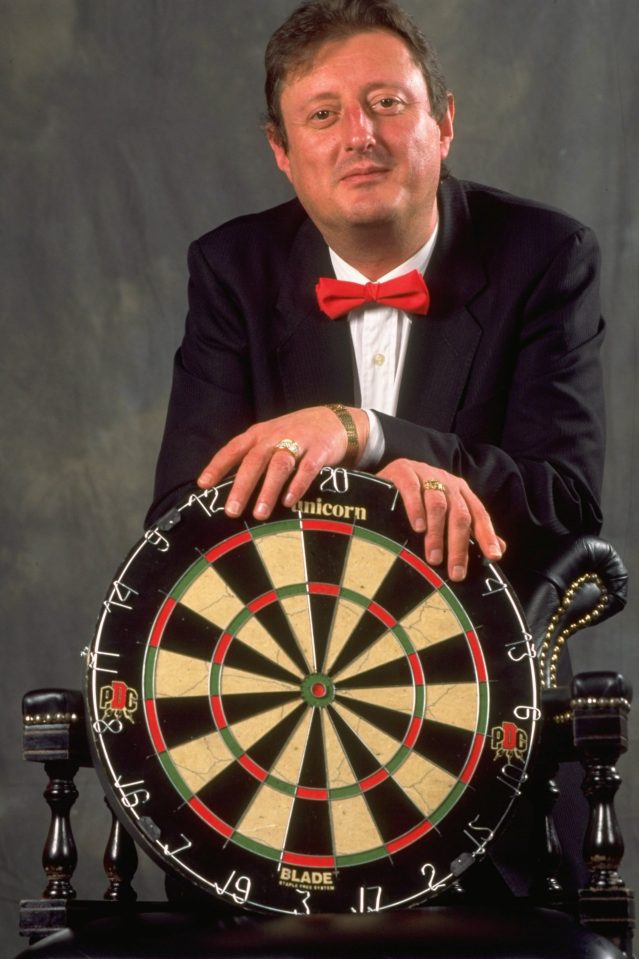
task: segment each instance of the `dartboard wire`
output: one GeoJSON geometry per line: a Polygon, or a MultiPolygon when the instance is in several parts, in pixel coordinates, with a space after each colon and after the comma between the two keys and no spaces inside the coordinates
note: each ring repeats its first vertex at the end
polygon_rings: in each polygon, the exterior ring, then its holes
{"type": "Polygon", "coordinates": [[[326,672],[326,658],[330,649],[331,639],[339,607],[340,597],[342,593],[344,577],[348,566],[349,556],[353,541],[353,534],[354,522],[338,523],[344,529],[340,531],[343,536],[349,533],[346,551],[340,572],[338,583],[332,582],[328,584],[337,588],[331,616],[331,622],[328,632],[328,640],[324,656],[324,661],[320,664],[317,654],[317,643],[314,630],[314,623],[310,600],[311,592],[310,575],[308,569],[306,554],[306,544],[305,533],[310,531],[299,511],[300,525],[302,535],[305,576],[307,587],[307,598],[312,637],[315,671],[326,672]]]}
{"type": "MultiPolygon", "coordinates": [[[[181,809],[188,807],[197,815],[201,815],[193,804],[194,798],[202,806],[204,811],[210,813],[221,822],[216,812],[205,804],[199,797],[201,789],[194,791],[184,780],[179,770],[175,765],[171,751],[168,747],[166,753],[167,758],[171,765],[174,774],[178,779],[181,785],[177,789],[183,800],[174,808],[181,809]]],[[[218,835],[224,836],[223,849],[230,843],[242,845],[237,839],[238,835],[245,838],[239,827],[240,821],[233,826],[229,823],[224,822],[229,834],[222,832],[215,826],[218,835]]],[[[278,757],[283,752],[295,735],[299,726],[308,715],[308,710],[303,710],[295,727],[283,744],[278,757]]],[[[246,816],[253,802],[264,786],[269,785],[264,781],[258,789],[242,814],[242,819],[246,816]]],[[[231,756],[229,761],[238,761],[238,757],[231,756]]],[[[171,778],[165,766],[164,773],[171,778]]],[[[242,756],[248,751],[244,749],[242,756]]],[[[209,822],[208,818],[204,817],[205,821],[209,822]]],[[[271,847],[274,852],[276,847],[271,847]]]]}
{"type": "MultiPolygon", "coordinates": [[[[481,682],[482,674],[486,679],[486,664],[484,655],[477,637],[477,631],[468,614],[460,605],[454,592],[451,588],[448,580],[442,579],[438,574],[434,574],[435,582],[429,577],[424,578],[444,600],[458,624],[460,632],[466,637],[466,642],[469,648],[477,682],[481,682]]],[[[422,565],[430,570],[427,564],[413,554],[406,544],[406,539],[396,557],[413,566],[423,575],[422,565]]],[[[407,629],[402,625],[420,606],[429,601],[433,593],[429,594],[421,599],[409,610],[404,611],[401,621],[395,621],[389,632],[400,627],[411,639],[407,629]]],[[[339,672],[351,665],[358,657],[343,665],[339,672]]],[[[484,683],[485,687],[485,695],[489,696],[489,684],[484,683]]],[[[371,648],[384,638],[384,633],[371,646],[371,648]]]]}
{"type": "Polygon", "coordinates": [[[308,564],[306,552],[306,542],[304,534],[303,519],[303,515],[300,509],[297,514],[302,550],[302,555],[304,570],[304,577],[306,585],[306,607],[309,624],[313,657],[313,672],[317,672],[316,637],[315,639],[314,624],[311,609],[310,598],[310,594],[308,586],[309,577],[308,570],[308,564]]]}
{"type": "MultiPolygon", "coordinates": [[[[265,789],[273,789],[272,785],[265,779],[258,787],[251,799],[244,810],[240,818],[233,828],[232,834],[227,837],[222,848],[226,848],[229,843],[237,844],[237,835],[246,836],[241,830],[242,823],[246,818],[253,805],[264,792],[265,789]]],[[[296,723],[294,728],[282,744],[282,746],[272,764],[276,764],[298,731],[299,727],[308,715],[308,710],[301,711],[299,719],[296,723]]],[[[290,825],[290,819],[294,805],[295,799],[293,796],[289,810],[287,824],[283,834],[286,835],[290,825]]],[[[282,848],[280,852],[280,858],[277,860],[278,864],[278,872],[281,865],[281,857],[284,853],[286,849],[282,848]]],[[[303,760],[303,755],[302,753],[301,763],[303,760]]],[[[246,755],[249,750],[245,750],[246,755]]]]}
{"type": "MultiPolygon", "coordinates": [[[[308,706],[307,709],[300,710],[300,714],[293,728],[289,733],[287,737],[283,739],[281,746],[271,761],[271,768],[277,764],[297,733],[300,726],[304,721],[308,714],[308,706]]],[[[268,772],[265,779],[244,811],[236,826],[237,833],[241,831],[241,826],[253,805],[261,794],[266,790],[273,790],[273,785],[268,780],[268,772]]],[[[258,739],[244,750],[244,754],[248,755],[251,749],[255,747],[261,740],[258,739]]],[[[285,721],[287,717],[283,717],[280,723],[285,721]]],[[[263,772],[267,772],[265,768],[263,772]]]]}
{"type": "MultiPolygon", "coordinates": [[[[250,535],[265,574],[272,586],[283,614],[286,617],[291,634],[295,642],[302,661],[305,665],[304,673],[308,675],[315,670],[310,670],[305,648],[305,644],[301,642],[294,624],[281,605],[281,592],[282,586],[278,587],[272,577],[269,566],[259,548],[255,534],[256,527],[245,524],[250,535]]],[[[304,582],[308,581],[307,565],[302,527],[302,511],[293,511],[293,523],[297,519],[304,572],[304,582]]],[[[315,643],[313,635],[313,623],[309,608],[308,591],[306,588],[305,592],[306,600],[306,613],[311,639],[311,647],[314,655],[315,643]]],[[[291,520],[279,520],[272,524],[266,523],[260,525],[260,529],[268,528],[269,524],[279,526],[284,522],[287,526],[291,525],[291,520]]],[[[269,534],[263,534],[266,541],[269,534]]]]}
{"type": "MultiPolygon", "coordinates": [[[[441,836],[439,825],[444,817],[440,813],[445,808],[449,811],[458,801],[467,788],[476,793],[476,786],[472,779],[465,781],[456,774],[444,769],[433,758],[418,754],[421,760],[434,767],[442,768],[456,782],[446,796],[428,812],[410,796],[395,775],[400,766],[391,769],[392,761],[382,764],[368,744],[368,739],[359,737],[362,744],[370,754],[371,758],[380,763],[379,771],[387,773],[383,778],[392,780],[414,807],[418,814],[423,817],[422,822],[413,830],[399,836],[394,840],[382,842],[386,857],[392,861],[394,854],[404,848],[403,840],[413,831],[416,835],[409,844],[418,840],[426,832],[433,832],[441,836]],[[388,848],[396,845],[396,849],[388,848]]],[[[345,704],[335,702],[329,709],[329,714],[335,735],[342,746],[342,750],[349,764],[356,782],[360,781],[350,759],[349,751],[344,744],[337,725],[332,716],[333,711],[348,728],[349,724],[346,716],[342,716],[339,707],[343,708],[345,704]]],[[[375,814],[369,802],[368,793],[370,789],[362,790],[362,795],[366,802],[371,820],[379,834],[375,814]]],[[[361,717],[367,726],[376,727],[373,722],[361,717]]],[[[396,738],[383,729],[384,734],[396,738]]]]}
{"type": "MultiPolygon", "coordinates": [[[[419,749],[414,749],[417,739],[417,733],[413,734],[409,733],[409,737],[401,741],[399,749],[387,761],[377,758],[381,769],[385,770],[388,777],[394,779],[400,787],[404,789],[396,775],[413,753],[422,761],[434,769],[440,769],[445,775],[453,778],[458,782],[464,782],[464,790],[469,784],[469,780],[464,778],[464,774],[470,769],[475,769],[479,758],[476,751],[483,748],[484,737],[477,738],[476,731],[468,730],[469,736],[468,752],[464,761],[456,771],[442,765],[436,757],[419,749]],[[405,746],[409,751],[402,756],[405,746]]],[[[344,700],[334,704],[341,721],[349,725],[349,712],[354,712],[358,719],[364,723],[364,730],[379,730],[386,736],[392,739],[397,739],[396,734],[391,732],[372,718],[349,709],[348,704],[344,700]]],[[[372,755],[376,755],[368,746],[369,739],[362,732],[361,740],[368,748],[372,755]]],[[[432,808],[428,814],[431,819],[434,812],[432,808]]],[[[440,804],[433,808],[438,809],[440,804]]],[[[421,725],[417,731],[421,730],[421,725]]]]}
{"type": "MultiPolygon", "coordinates": [[[[394,557],[392,563],[378,584],[376,592],[380,589],[386,578],[390,574],[398,559],[402,558],[402,554],[407,551],[406,540],[400,546],[399,542],[393,542],[390,550],[387,544],[392,542],[382,534],[375,534],[373,540],[378,546],[386,548],[394,557]]],[[[374,609],[369,609],[373,599],[369,596],[369,606],[364,608],[358,620],[352,627],[351,634],[357,629],[363,615],[367,611],[379,616],[378,609],[386,615],[388,622],[382,619],[387,626],[388,631],[390,627],[390,619],[393,627],[399,624],[395,617],[376,603],[374,609]]],[[[377,644],[385,634],[381,634],[364,649],[359,649],[334,675],[337,676],[368,649],[377,644]]],[[[339,651],[333,653],[329,672],[333,675],[335,663],[339,658],[343,649],[347,644],[350,638],[346,638],[342,643],[339,651]]],[[[344,572],[347,567],[353,542],[355,537],[351,537],[347,558],[344,564],[344,572]]],[[[364,526],[358,526],[363,534],[362,538],[369,539],[370,533],[364,526]]]]}
{"type": "MultiPolygon", "coordinates": [[[[288,814],[287,823],[284,833],[284,839],[278,862],[277,872],[279,872],[284,862],[284,857],[287,851],[286,846],[287,839],[291,829],[291,823],[295,807],[295,799],[291,804],[288,814]]],[[[299,784],[299,778],[308,746],[308,740],[310,736],[311,726],[310,720],[308,724],[306,744],[305,749],[301,751],[300,762],[298,773],[298,786],[299,784]]],[[[317,707],[308,706],[309,710],[317,707]]]]}
{"type": "MultiPolygon", "coordinates": [[[[335,809],[334,801],[329,800],[328,805],[328,816],[331,839],[331,847],[334,859],[337,860],[337,841],[334,821],[335,809]]],[[[330,785],[330,766],[324,726],[325,722],[325,716],[330,715],[330,706],[324,711],[324,715],[320,717],[320,724],[322,732],[322,741],[324,753],[324,766],[326,770],[327,785],[330,785]]],[[[336,874],[340,871],[336,869],[336,874]]],[[[346,757],[347,762],[349,757],[346,757]]]]}
{"type": "MultiPolygon", "coordinates": [[[[349,540],[340,575],[339,587],[341,596],[344,585],[344,578],[349,566],[351,559],[351,553],[354,547],[355,536],[351,534],[349,540]]],[[[327,661],[331,649],[333,634],[339,603],[339,598],[334,607],[330,632],[325,654],[327,661]]],[[[365,612],[367,607],[362,607],[361,611],[351,632],[356,628],[365,612]]],[[[328,672],[332,675],[332,668],[328,668],[328,672]]],[[[336,656],[332,655],[333,661],[336,656]]],[[[326,668],[326,662],[323,667],[326,668]]],[[[353,526],[357,525],[353,522],[353,526]]]]}
{"type": "MultiPolygon", "coordinates": [[[[333,732],[340,745],[342,752],[351,770],[355,782],[359,783],[360,779],[353,765],[349,752],[344,743],[332,714],[339,715],[335,706],[333,704],[327,708],[327,713],[333,729],[333,732]]],[[[364,801],[370,822],[379,838],[379,847],[384,849],[384,854],[379,856],[379,860],[385,858],[392,862],[393,856],[383,839],[378,823],[371,807],[365,790],[361,790],[360,796],[364,801]]],[[[366,742],[361,743],[377,762],[377,758],[369,748],[366,742]]],[[[333,808],[331,803],[330,814],[332,828],[334,828],[332,824],[333,808]]]]}

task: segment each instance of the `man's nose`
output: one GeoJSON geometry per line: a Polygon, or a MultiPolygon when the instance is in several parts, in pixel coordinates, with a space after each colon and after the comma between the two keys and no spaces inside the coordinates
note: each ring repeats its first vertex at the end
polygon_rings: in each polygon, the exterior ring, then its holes
{"type": "Polygon", "coordinates": [[[375,128],[374,119],[360,104],[345,111],[343,117],[344,143],[347,149],[359,151],[365,150],[375,143],[375,128]]]}

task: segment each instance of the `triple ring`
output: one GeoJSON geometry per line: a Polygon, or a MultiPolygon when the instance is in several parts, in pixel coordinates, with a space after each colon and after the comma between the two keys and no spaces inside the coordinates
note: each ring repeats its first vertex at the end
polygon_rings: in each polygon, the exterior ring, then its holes
{"type": "Polygon", "coordinates": [[[446,488],[445,484],[440,481],[436,479],[428,479],[423,482],[422,487],[423,490],[434,490],[446,493],[446,488]]]}
{"type": "Polygon", "coordinates": [[[302,454],[301,448],[297,442],[291,439],[285,438],[280,441],[274,446],[274,450],[284,450],[292,455],[296,465],[302,454]]]}

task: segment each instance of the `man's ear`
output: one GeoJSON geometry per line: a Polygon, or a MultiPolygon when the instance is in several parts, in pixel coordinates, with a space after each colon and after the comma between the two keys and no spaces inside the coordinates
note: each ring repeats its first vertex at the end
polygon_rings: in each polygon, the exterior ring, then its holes
{"type": "Polygon", "coordinates": [[[453,93],[447,92],[447,107],[446,111],[438,124],[440,131],[440,147],[442,162],[448,155],[454,135],[453,123],[455,114],[455,103],[453,93]]]}
{"type": "Polygon", "coordinates": [[[275,158],[278,167],[291,181],[290,164],[287,150],[278,131],[273,124],[267,124],[265,130],[266,136],[275,158]]]}

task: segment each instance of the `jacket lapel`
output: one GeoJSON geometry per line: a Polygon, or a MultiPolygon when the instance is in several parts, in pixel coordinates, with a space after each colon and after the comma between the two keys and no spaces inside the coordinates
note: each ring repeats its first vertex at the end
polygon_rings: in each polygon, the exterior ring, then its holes
{"type": "Polygon", "coordinates": [[[429,314],[426,318],[417,317],[413,320],[398,405],[397,416],[448,432],[452,427],[482,332],[480,324],[469,308],[469,304],[486,285],[486,276],[474,241],[469,211],[465,195],[458,182],[451,177],[442,183],[439,196],[439,236],[425,275],[431,298],[429,314]]]}
{"type": "Polygon", "coordinates": [[[315,295],[315,286],[320,276],[334,276],[327,245],[312,222],[306,218],[302,224],[293,243],[286,271],[286,276],[277,300],[275,324],[276,352],[287,406],[292,409],[332,402],[340,402],[352,406],[356,397],[352,343],[347,323],[328,319],[319,309],[315,295]]]}

